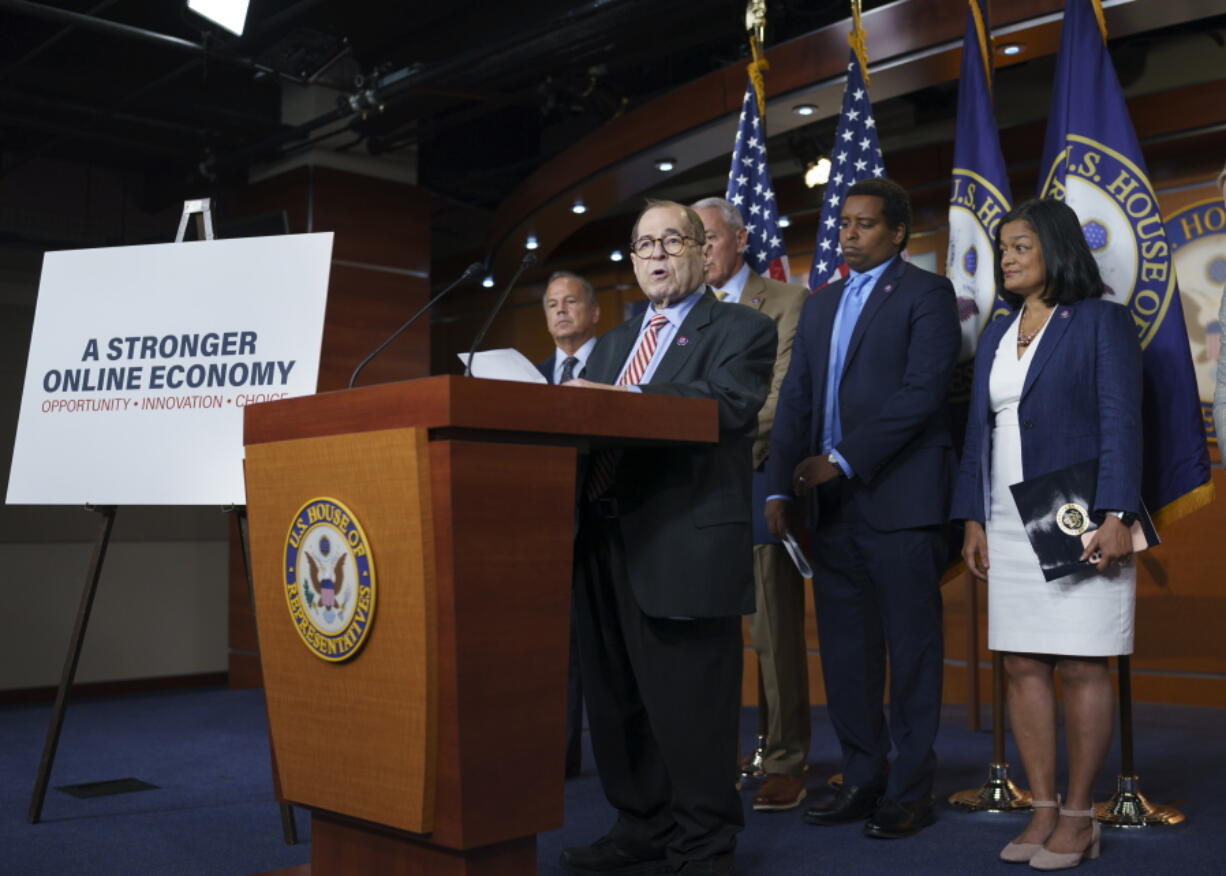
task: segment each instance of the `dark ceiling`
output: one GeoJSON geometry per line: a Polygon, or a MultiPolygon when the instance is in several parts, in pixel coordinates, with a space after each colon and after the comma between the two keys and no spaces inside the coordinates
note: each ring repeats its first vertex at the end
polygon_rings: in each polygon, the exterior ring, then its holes
{"type": "MultiPolygon", "coordinates": [[[[490,214],[511,189],[542,162],[609,120],[661,93],[747,55],[743,0],[628,0],[393,3],[377,0],[253,0],[243,38],[207,32],[180,0],[59,0],[55,3],[0,0],[0,179],[37,156],[65,159],[137,172],[143,182],[134,200],[147,209],[157,209],[241,178],[252,168],[313,146],[371,155],[410,152],[416,159],[419,182],[435,196],[436,241],[447,251],[479,246],[490,214]],[[316,88],[316,112],[291,124],[282,122],[282,92],[316,88]]],[[[847,0],[777,0],[768,4],[768,45],[847,17],[847,0]]]]}
{"type": "MultiPolygon", "coordinates": [[[[534,169],[603,124],[665,92],[748,56],[743,0],[538,0],[534,2],[391,2],[376,0],[253,0],[244,37],[206,33],[180,0],[63,0],[52,3],[0,0],[0,182],[34,159],[55,158],[122,170],[135,181],[129,200],[148,211],[170,208],[188,197],[215,195],[254,169],[315,147],[413,162],[421,185],[433,194],[433,257],[445,272],[483,256],[493,211],[534,169]],[[283,99],[305,96],[308,109],[285,121],[283,99]]],[[[906,149],[925,137],[949,140],[956,99],[956,83],[950,82],[875,104],[883,146],[906,149]]],[[[848,18],[848,0],[770,0],[766,44],[774,45],[848,18]]],[[[797,179],[801,161],[829,136],[833,118],[771,139],[772,168],[782,203],[811,200],[797,179]]],[[[721,190],[726,158],[669,180],[664,189],[678,198],[721,190]]],[[[1113,42],[1112,51],[1125,86],[1144,69],[1154,33],[1113,42]]],[[[1049,59],[1003,71],[998,87],[1002,98],[1016,82],[1018,105],[1044,106],[1025,91],[1027,81],[1049,82],[1049,59]]],[[[998,108],[1003,128],[1010,108],[1003,99],[998,108]]],[[[885,5],[884,0],[864,0],[865,10],[885,5]]],[[[1204,28],[1206,20],[1173,30],[1204,28]]]]}

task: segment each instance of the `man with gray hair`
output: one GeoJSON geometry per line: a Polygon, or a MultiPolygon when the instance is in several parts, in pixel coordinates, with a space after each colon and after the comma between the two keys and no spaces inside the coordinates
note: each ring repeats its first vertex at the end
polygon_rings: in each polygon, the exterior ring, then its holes
{"type": "Polygon", "coordinates": [[[595,291],[590,282],[574,273],[562,270],[553,273],[549,278],[542,301],[545,313],[547,328],[556,345],[556,352],[537,366],[548,382],[556,385],[581,375],[596,341],[596,330],[600,317],[600,310],[595,291]]]}
{"type": "Polygon", "coordinates": [[[705,237],[701,219],[690,209],[672,202],[649,201],[630,237],[635,276],[650,305],[646,313],[620,324],[601,338],[588,363],[586,377],[568,382],[569,387],[713,400],[718,424],[718,443],[628,447],[593,455],[582,492],[575,550],[578,627],[591,744],[604,793],[618,814],[608,833],[591,844],[564,849],[561,867],[580,876],[677,872],[686,876],[727,876],[732,873],[736,836],[744,825],[743,807],[726,771],[737,755],[742,653],[740,616],[752,610],[749,462],[757,414],[767,394],[777,341],[772,320],[750,309],[721,305],[704,282],[705,237]]]}
{"type": "Polygon", "coordinates": [[[794,808],[806,797],[804,773],[810,738],[804,583],[781,543],[767,531],[761,510],[766,501],[764,471],[779,392],[789,366],[794,335],[807,292],[803,286],[782,283],[754,272],[744,260],[749,238],[738,208],[723,198],[708,197],[691,205],[703,221],[707,237],[706,280],[723,302],[740,304],[759,311],[773,320],[779,336],[769,395],[759,413],[752,451],[753,476],[754,570],[757,611],[747,618],[751,642],[759,661],[759,749],[742,768],[742,774],[766,774],[752,801],[756,811],[776,811],[794,808]]]}

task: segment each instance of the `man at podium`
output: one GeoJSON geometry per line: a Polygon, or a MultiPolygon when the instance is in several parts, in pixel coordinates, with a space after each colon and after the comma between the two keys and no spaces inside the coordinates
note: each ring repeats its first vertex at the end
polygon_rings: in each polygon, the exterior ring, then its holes
{"type": "Polygon", "coordinates": [[[677,203],[650,201],[635,223],[630,243],[636,278],[652,306],[602,337],[587,363],[586,378],[566,385],[711,399],[718,403],[719,444],[599,451],[591,457],[580,501],[576,593],[581,661],[594,756],[605,794],[618,813],[611,830],[593,844],[564,850],[561,865],[572,873],[731,873],[736,836],[744,824],[741,802],[726,768],[737,756],[742,616],[754,610],[750,513],[750,452],[757,414],[767,395],[778,340],[772,319],[750,308],[722,306],[704,281],[705,231],[697,213],[677,203]]]}

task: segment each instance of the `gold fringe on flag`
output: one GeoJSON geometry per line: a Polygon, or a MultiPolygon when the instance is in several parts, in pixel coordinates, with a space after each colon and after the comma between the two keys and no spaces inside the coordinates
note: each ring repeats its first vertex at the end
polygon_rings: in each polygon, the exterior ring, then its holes
{"type": "Polygon", "coordinates": [[[758,106],[759,117],[765,120],[765,91],[764,74],[769,68],[769,63],[764,56],[756,36],[750,35],[750,44],[753,60],[747,65],[748,74],[753,86],[758,106]]]}
{"type": "Polygon", "coordinates": [[[861,16],[861,0],[851,0],[851,7],[853,27],[848,39],[850,47],[855,53],[857,60],[860,65],[863,79],[866,86],[870,84],[870,79],[868,69],[866,35],[862,27],[861,16]]]}
{"type": "Polygon", "coordinates": [[[993,77],[993,57],[990,49],[991,39],[987,32],[981,9],[978,0],[968,0],[969,7],[974,21],[985,78],[990,94],[994,88],[993,77]]]}
{"type": "Polygon", "coordinates": [[[1155,527],[1160,530],[1191,513],[1212,503],[1215,498],[1215,485],[1210,481],[1199,486],[1164,506],[1152,515],[1155,527]]]}
{"type": "Polygon", "coordinates": [[[1106,43],[1108,38],[1108,33],[1103,8],[1100,0],[1091,0],[1091,3],[1103,42],[1106,43]]]}

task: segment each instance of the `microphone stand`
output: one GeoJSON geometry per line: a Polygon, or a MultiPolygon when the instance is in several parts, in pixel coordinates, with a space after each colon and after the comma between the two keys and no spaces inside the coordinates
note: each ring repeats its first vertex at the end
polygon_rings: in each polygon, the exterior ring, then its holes
{"type": "Polygon", "coordinates": [[[517,270],[495,304],[474,340],[468,352],[465,370],[465,376],[472,376],[472,361],[477,347],[484,338],[499,311],[501,310],[514,286],[525,269],[537,261],[537,257],[535,251],[529,250],[525,254],[517,270]]]}
{"type": "Polygon", "coordinates": [[[429,310],[442,298],[459,284],[480,274],[484,266],[479,262],[474,262],[467,267],[462,275],[429,300],[423,307],[412,316],[359,363],[348,381],[347,388],[352,390],[361,370],[391,343],[402,334],[421,316],[429,310]]]}

